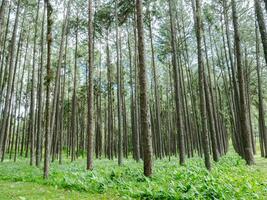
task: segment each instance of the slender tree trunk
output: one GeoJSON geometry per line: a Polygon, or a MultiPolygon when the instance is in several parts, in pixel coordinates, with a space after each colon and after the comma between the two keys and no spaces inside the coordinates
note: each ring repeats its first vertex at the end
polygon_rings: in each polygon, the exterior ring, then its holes
{"type": "Polygon", "coordinates": [[[174,74],[173,79],[174,77],[174,82],[175,88],[174,86],[175,92],[175,96],[176,110],[178,121],[176,124],[177,124],[177,128],[179,140],[178,142],[179,146],[179,153],[180,165],[184,165],[185,161],[185,147],[184,134],[184,130],[183,123],[181,117],[181,105],[179,80],[177,55],[177,51],[176,44],[177,46],[176,35],[176,29],[174,20],[173,15],[173,7],[174,9],[173,1],[171,0],[169,0],[169,11],[170,15],[171,33],[172,53],[173,72],[174,74]]]}
{"type": "Polygon", "coordinates": [[[18,104],[18,117],[16,133],[17,137],[16,140],[15,153],[14,158],[14,162],[16,162],[17,156],[18,144],[19,144],[18,140],[19,136],[19,131],[21,131],[20,128],[20,124],[22,117],[21,111],[22,103],[22,97],[23,85],[24,81],[23,83],[25,72],[25,67],[26,69],[25,64],[26,62],[25,61],[26,59],[25,58],[27,54],[28,50],[29,36],[28,36],[26,44],[26,47],[24,61],[22,68],[22,70],[21,75],[22,73],[20,80],[19,96],[18,99],[19,97],[18,104]]]}
{"type": "Polygon", "coordinates": [[[17,32],[19,20],[20,6],[20,0],[17,2],[16,15],[14,27],[11,40],[10,52],[9,69],[9,73],[7,85],[7,89],[6,93],[4,109],[3,113],[3,117],[1,125],[0,138],[0,156],[2,156],[3,150],[5,147],[4,142],[5,144],[4,138],[7,133],[8,120],[10,111],[12,97],[13,95],[12,88],[14,87],[12,86],[14,75],[14,60],[15,48],[17,32]]]}
{"type": "MultiPolygon", "coordinates": [[[[0,45],[1,43],[0,52],[1,50],[0,55],[0,99],[2,102],[4,94],[3,96],[3,89],[5,85],[5,75],[8,67],[4,67],[4,66],[8,66],[4,64],[4,61],[7,60],[8,63],[8,59],[6,59],[5,60],[6,50],[7,40],[9,29],[10,24],[11,10],[11,3],[9,6],[8,17],[7,19],[5,31],[2,31],[2,29],[1,29],[1,33],[4,33],[3,43],[2,45],[1,38],[0,39],[0,45]]],[[[2,37],[1,35],[0,33],[0,37],[2,37]]]]}
{"type": "Polygon", "coordinates": [[[45,146],[44,165],[44,178],[47,179],[49,174],[50,153],[50,108],[49,110],[50,102],[50,92],[51,72],[51,56],[52,36],[52,23],[53,25],[52,17],[52,13],[53,11],[51,3],[50,5],[50,0],[46,0],[45,3],[46,3],[47,15],[47,63],[46,67],[47,72],[46,77],[46,111],[45,116],[46,114],[45,141],[45,146]]]}
{"type": "Polygon", "coordinates": [[[42,155],[41,148],[41,141],[43,130],[42,120],[43,118],[43,105],[42,107],[43,101],[43,74],[44,56],[44,33],[45,15],[45,11],[46,7],[44,3],[42,20],[41,37],[41,43],[40,45],[41,51],[40,55],[41,54],[39,70],[38,85],[38,100],[37,105],[38,109],[37,118],[37,123],[36,142],[36,166],[39,166],[41,159],[41,153],[42,155]]]}
{"type": "Polygon", "coordinates": [[[71,159],[73,162],[75,154],[74,149],[74,139],[76,135],[77,129],[76,127],[77,123],[76,124],[77,120],[76,114],[77,110],[76,108],[77,106],[76,87],[77,89],[77,72],[78,66],[77,66],[78,48],[78,32],[79,24],[78,26],[79,19],[77,15],[76,25],[75,38],[75,46],[74,71],[73,91],[72,99],[72,103],[71,120],[71,138],[72,142],[71,159]]]}
{"type": "Polygon", "coordinates": [[[119,38],[118,21],[117,0],[115,2],[115,14],[116,32],[116,53],[117,59],[116,57],[117,75],[117,111],[118,121],[117,119],[118,125],[118,164],[121,165],[122,165],[123,159],[123,144],[122,125],[122,119],[121,121],[122,112],[121,93],[121,79],[120,64],[119,45],[119,38]]]}
{"type": "Polygon", "coordinates": [[[93,9],[92,0],[89,0],[88,3],[88,38],[89,36],[88,45],[89,50],[88,55],[89,63],[88,89],[88,124],[87,147],[87,169],[92,171],[93,167],[93,160],[94,140],[93,142],[94,134],[94,84],[93,86],[94,69],[93,54],[94,56],[93,50],[94,52],[93,45],[93,31],[94,33],[93,26],[93,9]]]}
{"type": "MultiPolygon", "coordinates": [[[[212,151],[213,155],[213,159],[216,163],[219,159],[219,155],[217,141],[218,138],[216,138],[216,131],[220,131],[219,130],[215,128],[217,118],[213,109],[215,108],[213,98],[213,92],[211,84],[210,70],[210,66],[208,58],[208,52],[206,43],[205,34],[203,38],[204,40],[205,52],[207,69],[209,74],[208,77],[204,77],[205,93],[206,105],[209,122],[209,126],[211,138],[212,151]]],[[[215,83],[214,83],[215,85],[217,84],[215,83]]]]}
{"type": "Polygon", "coordinates": [[[8,0],[2,0],[2,3],[0,9],[0,31],[1,29],[0,37],[0,41],[1,43],[1,39],[3,27],[4,22],[3,24],[4,21],[5,11],[5,10],[8,3],[8,0]]]}
{"type": "Polygon", "coordinates": [[[261,69],[259,56],[260,52],[259,43],[259,38],[258,29],[256,26],[256,54],[257,70],[258,88],[258,97],[259,121],[259,134],[261,150],[261,155],[267,157],[267,136],[265,118],[265,114],[263,102],[262,86],[261,69]]]}
{"type": "Polygon", "coordinates": [[[35,139],[35,81],[36,55],[36,48],[37,36],[38,32],[37,28],[39,16],[39,14],[40,0],[38,0],[38,2],[36,14],[34,32],[34,38],[33,57],[32,70],[31,89],[31,95],[30,114],[30,118],[29,122],[30,126],[30,133],[31,137],[30,160],[30,165],[33,165],[34,161],[34,151],[35,143],[34,145],[35,139]]]}
{"type": "MultiPolygon", "coordinates": [[[[265,25],[266,19],[265,21],[261,5],[260,0],[254,0],[255,6],[255,11],[258,23],[261,36],[263,48],[264,54],[264,56],[266,64],[267,66],[267,36],[266,23],[265,25]]],[[[267,4],[266,2],[267,0],[265,0],[266,6],[267,4]]]]}
{"type": "Polygon", "coordinates": [[[150,177],[148,176],[152,176],[152,142],[150,126],[148,108],[149,108],[148,104],[147,89],[147,78],[145,62],[145,58],[144,37],[143,12],[142,3],[144,2],[141,0],[137,0],[136,3],[137,23],[138,37],[138,41],[139,63],[139,70],[140,98],[141,120],[141,133],[143,141],[144,159],[144,175],[150,177]]]}
{"type": "Polygon", "coordinates": [[[161,114],[160,107],[160,102],[158,92],[158,83],[157,70],[155,60],[155,52],[153,42],[153,38],[152,27],[151,23],[152,19],[150,15],[149,17],[149,32],[151,49],[152,63],[153,78],[154,84],[154,93],[155,101],[156,119],[156,130],[157,134],[156,134],[159,141],[159,157],[162,158],[163,154],[162,140],[161,125],[161,121],[160,112],[161,114]]]}
{"type": "Polygon", "coordinates": [[[235,0],[232,0],[232,10],[233,20],[234,30],[235,46],[236,60],[238,76],[238,81],[239,91],[240,97],[239,95],[240,107],[240,116],[242,140],[243,145],[244,149],[244,157],[248,165],[254,164],[254,159],[251,144],[251,139],[249,131],[248,118],[247,114],[246,95],[245,90],[244,75],[242,63],[241,47],[240,40],[240,36],[238,22],[238,18],[236,10],[236,4],[235,0]]]}
{"type": "Polygon", "coordinates": [[[195,0],[195,14],[196,18],[195,25],[197,41],[198,57],[198,66],[199,82],[199,86],[200,106],[201,121],[202,127],[202,142],[204,153],[205,161],[205,165],[208,170],[211,170],[211,165],[209,151],[208,133],[207,128],[207,118],[206,114],[205,97],[205,88],[204,90],[205,85],[204,83],[205,79],[205,75],[203,59],[202,54],[202,36],[203,32],[202,25],[201,5],[200,0],[195,0]]]}
{"type": "MultiPolygon", "coordinates": [[[[21,52],[20,54],[21,49],[22,39],[22,31],[21,29],[20,35],[18,41],[16,56],[15,61],[14,74],[12,82],[12,91],[10,92],[14,93],[15,90],[16,92],[14,98],[13,102],[14,102],[12,106],[13,108],[10,114],[10,129],[9,127],[10,134],[7,130],[7,136],[9,133],[9,137],[6,139],[9,139],[8,148],[8,152],[10,152],[10,158],[11,160],[11,155],[13,148],[14,137],[15,131],[16,117],[14,116],[17,116],[17,103],[18,87],[16,83],[16,91],[15,89],[16,78],[17,70],[20,66],[21,63],[19,62],[21,58],[21,52]],[[13,122],[12,124],[12,120],[14,120],[13,122]],[[13,125],[13,130],[12,128],[13,125]],[[11,136],[12,134],[12,138],[11,136]]],[[[23,27],[24,25],[24,19],[21,26],[23,27]]],[[[2,159],[4,158],[3,156],[2,159]]]]}
{"type": "Polygon", "coordinates": [[[134,70],[134,82],[135,86],[134,97],[134,107],[135,113],[134,111],[135,117],[135,127],[134,125],[135,131],[134,129],[135,135],[135,141],[134,141],[136,149],[135,147],[135,150],[136,158],[135,158],[138,163],[141,157],[141,148],[140,126],[139,121],[140,123],[140,115],[138,101],[139,86],[138,83],[138,54],[137,50],[138,48],[137,35],[137,31],[136,29],[137,25],[136,15],[136,11],[134,14],[134,27],[133,25],[134,33],[134,39],[135,49],[134,70]]]}
{"type": "Polygon", "coordinates": [[[50,119],[51,123],[50,124],[51,127],[50,128],[52,136],[55,135],[56,137],[57,133],[58,132],[54,132],[54,128],[56,115],[57,106],[59,105],[58,102],[58,101],[60,94],[60,77],[62,63],[63,57],[64,46],[66,33],[67,33],[68,20],[70,12],[72,0],[68,0],[67,9],[66,14],[65,11],[63,13],[65,14],[64,17],[62,28],[60,45],[59,50],[59,54],[57,62],[57,67],[55,80],[54,93],[52,105],[52,107],[50,119]]]}

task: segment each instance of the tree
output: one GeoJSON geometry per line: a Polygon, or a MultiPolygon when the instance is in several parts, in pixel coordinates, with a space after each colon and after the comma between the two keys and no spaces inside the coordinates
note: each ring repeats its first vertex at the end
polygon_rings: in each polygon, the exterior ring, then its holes
{"type": "Polygon", "coordinates": [[[1,122],[0,141],[0,156],[2,157],[2,161],[3,161],[5,148],[7,134],[8,124],[9,117],[11,108],[11,101],[13,96],[14,80],[13,80],[15,76],[16,71],[14,69],[14,59],[15,49],[16,39],[18,27],[19,20],[19,16],[21,5],[21,1],[19,0],[17,3],[16,14],[14,26],[12,34],[10,50],[9,69],[9,73],[7,85],[7,90],[5,98],[5,103],[4,107],[2,123],[1,122]]]}
{"type": "Polygon", "coordinates": [[[140,98],[141,120],[141,133],[143,141],[144,159],[144,175],[150,177],[148,176],[152,176],[152,144],[150,127],[149,118],[148,108],[147,87],[147,78],[145,60],[144,34],[143,15],[143,9],[142,5],[143,1],[141,0],[136,0],[136,8],[137,20],[138,42],[139,64],[139,74],[140,94],[140,98]]]}
{"type": "Polygon", "coordinates": [[[264,0],[266,12],[267,12],[267,0],[264,0]]]}
{"type": "Polygon", "coordinates": [[[267,156],[267,138],[265,122],[265,114],[263,102],[262,85],[261,68],[260,64],[259,51],[260,50],[259,45],[259,39],[258,28],[256,25],[256,60],[257,70],[258,88],[258,97],[259,121],[259,131],[260,145],[261,153],[262,157],[267,156]]]}
{"type": "Polygon", "coordinates": [[[43,97],[43,77],[44,57],[44,32],[45,18],[46,4],[44,4],[43,9],[42,23],[41,34],[41,40],[40,44],[41,54],[39,70],[38,81],[38,92],[37,99],[38,97],[37,107],[38,111],[37,116],[37,123],[36,150],[36,166],[40,166],[39,165],[41,158],[41,153],[42,155],[41,148],[42,140],[43,126],[42,122],[43,116],[43,101],[42,103],[43,97]]]}
{"type": "Polygon", "coordinates": [[[152,68],[153,73],[154,91],[155,101],[156,119],[156,132],[157,132],[156,136],[158,139],[159,157],[162,158],[163,156],[163,149],[162,140],[161,123],[161,119],[160,112],[161,114],[160,106],[160,102],[158,86],[156,61],[155,60],[155,54],[153,40],[152,24],[151,26],[152,21],[153,21],[151,16],[150,11],[148,11],[149,19],[148,25],[149,27],[149,33],[151,50],[152,68]]]}
{"type": "Polygon", "coordinates": [[[208,170],[211,170],[211,165],[209,151],[209,143],[208,139],[207,122],[206,109],[205,100],[206,102],[205,95],[205,78],[204,65],[202,55],[202,37],[203,31],[202,26],[201,5],[200,0],[196,0],[195,3],[195,25],[197,41],[198,59],[198,67],[199,85],[200,105],[201,120],[202,130],[202,140],[204,152],[205,160],[205,165],[208,170]]]}
{"type": "MultiPolygon", "coordinates": [[[[79,19],[78,14],[77,12],[77,17],[75,35],[75,53],[74,70],[74,74],[73,89],[72,100],[72,104],[71,113],[72,111],[71,118],[71,132],[72,134],[71,139],[72,143],[71,156],[71,160],[73,161],[75,157],[75,150],[74,152],[75,144],[75,138],[78,139],[76,136],[77,134],[77,98],[76,94],[77,88],[77,74],[78,66],[77,62],[78,52],[78,40],[79,32],[78,34],[79,28],[79,19]]],[[[76,142],[78,142],[77,140],[76,142]]]]}
{"type": "Polygon", "coordinates": [[[177,115],[178,121],[177,125],[177,129],[179,137],[179,142],[178,140],[179,146],[179,154],[180,164],[184,166],[185,160],[185,155],[184,128],[182,118],[181,100],[179,78],[178,69],[177,53],[177,49],[176,32],[175,21],[173,17],[173,8],[175,8],[172,1],[173,0],[169,0],[169,6],[170,20],[171,28],[172,48],[172,52],[173,54],[172,59],[173,67],[175,90],[175,102],[177,115]]]}
{"type": "Polygon", "coordinates": [[[259,0],[254,0],[255,8],[255,10],[256,14],[259,27],[259,28],[261,35],[262,42],[265,58],[266,66],[267,64],[267,33],[264,17],[260,2],[259,0]]]}
{"type": "Polygon", "coordinates": [[[47,55],[46,74],[46,110],[45,114],[46,118],[45,131],[45,146],[44,165],[44,178],[47,179],[49,174],[50,153],[50,108],[49,110],[50,102],[50,92],[51,72],[51,55],[52,35],[52,25],[53,23],[52,19],[52,15],[53,9],[50,0],[46,0],[45,3],[46,3],[47,21],[47,55]]]}
{"type": "Polygon", "coordinates": [[[120,64],[119,45],[119,36],[118,19],[117,0],[115,2],[115,18],[116,30],[116,55],[117,75],[117,104],[118,128],[118,164],[121,165],[122,165],[123,153],[123,143],[122,126],[122,122],[121,117],[123,113],[122,114],[122,109],[121,94],[122,96],[121,87],[121,72],[120,68],[121,68],[120,64]]]}
{"type": "Polygon", "coordinates": [[[87,169],[92,171],[93,167],[93,150],[94,140],[93,142],[94,134],[94,84],[93,86],[94,69],[93,54],[94,56],[93,43],[93,15],[93,9],[92,0],[88,0],[88,39],[89,37],[88,44],[88,65],[89,71],[88,69],[89,74],[88,79],[88,122],[87,148],[87,169]]]}
{"type": "Polygon", "coordinates": [[[251,139],[249,130],[248,119],[247,112],[248,114],[246,102],[245,84],[243,68],[242,63],[242,56],[240,42],[240,35],[239,31],[238,18],[236,8],[236,4],[235,0],[231,0],[232,6],[232,12],[233,20],[234,32],[235,50],[236,56],[237,74],[238,78],[239,94],[240,114],[240,122],[241,126],[242,142],[244,150],[244,155],[243,155],[248,165],[254,164],[254,159],[251,144],[251,139]]]}
{"type": "MultiPolygon", "coordinates": [[[[5,10],[8,3],[8,1],[7,0],[3,0],[1,5],[0,8],[0,30],[3,30],[3,23],[5,14],[5,10]]],[[[0,38],[2,36],[0,33],[0,38]]]]}
{"type": "Polygon", "coordinates": [[[30,114],[30,122],[29,120],[30,125],[30,129],[29,129],[31,137],[31,148],[30,152],[31,152],[30,160],[30,164],[33,165],[34,159],[35,150],[34,152],[35,144],[34,145],[35,140],[35,100],[35,81],[36,55],[36,43],[38,31],[37,28],[39,17],[40,0],[38,0],[37,6],[37,10],[36,14],[34,32],[34,39],[33,56],[32,71],[31,90],[31,97],[30,114]]]}

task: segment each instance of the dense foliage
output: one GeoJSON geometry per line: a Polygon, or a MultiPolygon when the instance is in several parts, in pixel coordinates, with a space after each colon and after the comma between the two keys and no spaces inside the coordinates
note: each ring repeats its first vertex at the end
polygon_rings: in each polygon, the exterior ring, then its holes
{"type": "Polygon", "coordinates": [[[267,148],[266,105],[267,79],[267,0],[84,0],[0,0],[0,182],[25,183],[25,189],[31,184],[91,195],[88,199],[110,195],[121,198],[160,199],[264,199],[267,195],[265,172],[257,170],[260,156],[263,160],[261,168],[266,168],[267,148]]]}
{"type": "Polygon", "coordinates": [[[172,157],[170,162],[166,159],[156,161],[154,176],[151,178],[146,178],[142,173],[142,165],[132,160],[125,161],[125,165],[120,167],[115,162],[111,162],[105,159],[96,161],[94,171],[88,172],[85,168],[85,163],[80,159],[72,163],[66,161],[62,166],[55,162],[51,166],[51,177],[47,180],[42,180],[42,169],[30,166],[23,160],[19,160],[15,166],[12,161],[6,161],[0,165],[0,180],[4,180],[24,182],[34,182],[39,184],[50,185],[57,188],[61,188],[83,192],[88,192],[88,194],[107,194],[111,197],[120,197],[126,199],[132,198],[149,199],[223,199],[227,200],[232,199],[264,199],[267,194],[267,176],[260,171],[246,166],[244,161],[240,157],[235,154],[229,154],[216,163],[211,173],[206,170],[203,163],[200,158],[190,159],[184,167],[178,166],[176,159],[172,157]]]}

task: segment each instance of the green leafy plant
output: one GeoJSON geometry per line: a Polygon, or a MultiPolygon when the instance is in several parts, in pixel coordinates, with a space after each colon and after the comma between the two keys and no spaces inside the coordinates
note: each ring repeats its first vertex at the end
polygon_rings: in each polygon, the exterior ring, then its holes
{"type": "Polygon", "coordinates": [[[67,162],[62,165],[58,165],[57,163],[53,163],[51,169],[51,175],[48,180],[42,180],[42,168],[38,168],[29,166],[26,160],[19,160],[15,166],[12,161],[6,161],[0,165],[0,180],[7,180],[15,182],[32,182],[44,185],[49,185],[61,188],[94,194],[113,194],[124,198],[153,199],[254,199],[264,199],[267,195],[267,179],[262,172],[254,168],[246,166],[244,161],[240,157],[235,154],[229,154],[216,163],[214,163],[213,169],[210,173],[206,170],[200,158],[194,158],[187,161],[186,166],[179,166],[176,158],[172,158],[170,162],[166,160],[159,160],[154,163],[155,167],[154,176],[151,178],[144,177],[142,171],[142,164],[131,160],[125,161],[124,166],[118,167],[115,162],[105,160],[96,160],[94,171],[86,171],[84,160],[78,160],[72,163],[67,162]]]}

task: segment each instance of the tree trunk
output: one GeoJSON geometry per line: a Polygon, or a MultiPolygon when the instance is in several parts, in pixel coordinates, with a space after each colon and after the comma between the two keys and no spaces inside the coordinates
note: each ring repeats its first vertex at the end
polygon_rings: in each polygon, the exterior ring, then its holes
{"type": "Polygon", "coordinates": [[[249,130],[248,119],[247,113],[248,113],[246,102],[245,84],[244,79],[244,75],[242,63],[241,47],[240,40],[240,35],[239,31],[238,18],[236,10],[236,4],[235,0],[232,0],[232,11],[233,19],[234,31],[235,45],[236,61],[237,67],[238,81],[239,91],[240,113],[240,117],[242,140],[243,145],[244,149],[244,157],[248,165],[254,164],[254,159],[251,144],[251,139],[249,130]]]}
{"type": "Polygon", "coordinates": [[[5,103],[4,107],[2,123],[1,123],[0,142],[0,156],[4,157],[3,156],[2,154],[5,147],[4,142],[5,144],[4,138],[7,133],[8,121],[10,110],[12,97],[13,95],[12,89],[13,87],[12,83],[15,83],[13,82],[14,74],[14,60],[15,48],[17,32],[19,20],[20,6],[20,0],[19,0],[17,4],[16,12],[16,16],[15,20],[14,27],[11,40],[10,52],[9,69],[9,73],[7,85],[7,89],[5,99],[5,103]]]}
{"type": "MultiPolygon", "coordinates": [[[[156,115],[156,134],[159,141],[159,157],[162,158],[163,154],[162,138],[161,127],[161,120],[160,113],[161,115],[160,106],[160,101],[158,93],[158,83],[157,70],[155,60],[155,54],[153,42],[153,37],[151,21],[152,21],[152,17],[150,16],[149,17],[149,32],[150,40],[152,61],[152,65],[154,88],[155,105],[156,115]]],[[[150,15],[150,13],[148,14],[150,15]]]]}
{"type": "Polygon", "coordinates": [[[94,70],[93,55],[94,57],[93,42],[93,14],[93,9],[92,0],[88,0],[88,39],[89,37],[88,44],[88,49],[89,49],[88,54],[89,64],[88,69],[89,67],[88,86],[88,124],[87,147],[87,169],[92,171],[93,167],[93,160],[94,142],[93,140],[94,136],[94,86],[93,84],[94,70]]]}
{"type": "Polygon", "coordinates": [[[177,47],[176,34],[176,29],[174,20],[173,15],[173,9],[175,8],[172,0],[169,0],[169,6],[171,35],[172,56],[173,70],[174,75],[173,78],[174,78],[175,100],[176,110],[178,121],[176,124],[177,125],[177,129],[179,141],[178,140],[179,148],[179,153],[180,165],[184,165],[185,163],[185,148],[184,133],[184,129],[181,115],[182,115],[180,92],[179,76],[178,71],[177,51],[176,45],[177,47]]]}
{"type": "Polygon", "coordinates": [[[116,58],[117,76],[117,113],[118,121],[117,119],[118,125],[118,164],[121,165],[122,165],[123,159],[123,143],[122,126],[122,122],[121,118],[122,114],[121,92],[121,79],[120,64],[119,45],[119,33],[118,26],[119,20],[118,22],[117,4],[117,0],[115,0],[115,14],[116,32],[116,58]]]}
{"type": "Polygon", "coordinates": [[[77,66],[78,48],[78,32],[79,24],[78,26],[79,19],[77,15],[75,37],[75,51],[74,68],[74,73],[73,90],[72,101],[71,118],[71,138],[72,142],[71,153],[71,159],[73,162],[75,155],[74,148],[75,150],[74,138],[76,137],[77,129],[76,127],[77,123],[77,116],[76,118],[77,110],[77,99],[76,95],[77,83],[77,72],[78,66],[77,66]]]}
{"type": "Polygon", "coordinates": [[[30,126],[30,133],[29,133],[31,136],[30,161],[30,165],[33,165],[34,161],[34,153],[35,143],[34,145],[35,139],[35,81],[36,55],[36,49],[37,31],[38,31],[37,28],[39,16],[39,14],[40,0],[38,0],[37,10],[36,14],[34,32],[34,38],[33,57],[32,70],[31,89],[31,95],[30,114],[30,118],[29,122],[30,126]]]}
{"type": "MultiPolygon", "coordinates": [[[[262,42],[264,53],[265,61],[267,66],[267,33],[265,21],[261,5],[259,0],[254,0],[255,6],[255,10],[256,14],[259,27],[259,28],[261,35],[262,42]]],[[[266,2],[267,0],[265,0],[265,4],[266,2]]]]}
{"type": "Polygon", "coordinates": [[[262,82],[261,73],[261,69],[259,56],[260,52],[259,43],[259,38],[258,29],[256,26],[256,54],[257,70],[258,88],[258,100],[259,118],[259,133],[261,154],[263,157],[267,157],[267,135],[265,123],[265,112],[263,102],[262,82]]]}
{"type": "Polygon", "coordinates": [[[53,25],[52,17],[52,13],[53,11],[51,3],[50,5],[50,0],[46,0],[45,3],[46,3],[47,15],[47,63],[46,67],[47,72],[46,77],[46,111],[45,116],[46,114],[45,141],[45,146],[44,165],[44,178],[47,179],[49,174],[50,153],[50,108],[49,110],[50,102],[50,92],[51,72],[51,57],[52,37],[52,23],[53,25]]]}
{"type": "Polygon", "coordinates": [[[139,63],[139,74],[140,94],[140,98],[141,120],[141,133],[143,141],[144,159],[144,175],[148,177],[152,176],[152,142],[150,126],[148,109],[149,109],[148,103],[147,90],[147,78],[145,62],[145,58],[144,37],[143,12],[142,3],[144,2],[141,0],[137,0],[136,3],[137,22],[138,40],[139,63]]]}
{"type": "Polygon", "coordinates": [[[41,38],[41,42],[40,46],[41,50],[41,60],[39,68],[38,87],[38,99],[37,106],[38,110],[37,117],[37,124],[36,143],[36,166],[39,166],[41,159],[41,153],[42,155],[41,149],[41,145],[43,129],[42,121],[43,117],[43,105],[42,107],[43,101],[43,74],[44,56],[44,33],[45,15],[45,10],[46,8],[44,3],[42,21],[41,38]]]}
{"type": "Polygon", "coordinates": [[[0,42],[1,42],[3,26],[4,22],[4,19],[6,7],[8,3],[8,0],[2,0],[2,3],[0,9],[0,31],[1,29],[0,36],[0,42]]]}
{"type": "Polygon", "coordinates": [[[202,55],[202,37],[203,31],[202,26],[202,22],[201,17],[202,19],[201,10],[201,5],[200,0],[195,0],[195,14],[196,18],[195,25],[197,41],[198,57],[198,66],[199,82],[199,86],[200,106],[201,121],[202,127],[202,142],[204,153],[205,161],[205,165],[208,170],[211,170],[211,165],[209,151],[208,133],[207,128],[207,120],[205,102],[205,88],[204,90],[205,84],[204,85],[205,78],[204,65],[202,55]]]}

